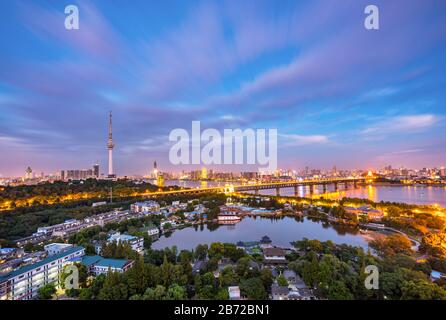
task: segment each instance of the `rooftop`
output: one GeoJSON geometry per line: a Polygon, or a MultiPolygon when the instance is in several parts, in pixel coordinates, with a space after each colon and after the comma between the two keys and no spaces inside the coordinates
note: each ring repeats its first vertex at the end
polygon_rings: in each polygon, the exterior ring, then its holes
{"type": "Polygon", "coordinates": [[[129,261],[130,260],[120,259],[114,259],[104,258],[100,256],[96,255],[94,256],[87,256],[83,257],[82,262],[85,266],[89,268],[93,265],[101,267],[112,268],[118,268],[122,269],[129,261]]]}
{"type": "Polygon", "coordinates": [[[283,249],[279,248],[265,248],[264,251],[264,255],[267,256],[285,256],[285,251],[283,249]]]}
{"type": "Polygon", "coordinates": [[[288,295],[288,294],[290,291],[288,287],[286,286],[284,286],[272,285],[271,289],[271,293],[274,295],[288,295]]]}
{"type": "Polygon", "coordinates": [[[110,235],[108,239],[110,241],[131,241],[135,239],[137,237],[126,234],[115,233],[115,234],[110,235]]]}

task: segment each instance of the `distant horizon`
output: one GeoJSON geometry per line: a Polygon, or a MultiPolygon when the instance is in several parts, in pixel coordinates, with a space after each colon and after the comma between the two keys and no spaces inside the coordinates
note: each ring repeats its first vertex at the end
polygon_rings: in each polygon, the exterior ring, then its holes
{"type": "Polygon", "coordinates": [[[178,127],[190,131],[192,121],[199,120],[203,127],[217,130],[259,128],[278,130],[278,168],[288,169],[337,167],[342,170],[376,170],[385,166],[415,168],[446,166],[446,62],[446,3],[435,1],[374,0],[373,4],[380,8],[380,30],[367,30],[364,26],[366,0],[324,1],[217,1],[168,1],[161,3],[142,1],[71,1],[80,11],[79,30],[67,30],[64,26],[64,5],[57,0],[8,1],[2,4],[0,57],[0,177],[21,177],[28,166],[37,172],[54,173],[61,170],[90,168],[97,160],[103,173],[107,172],[108,111],[113,111],[114,171],[118,176],[147,175],[156,160],[162,172],[179,172],[204,167],[227,172],[257,171],[257,166],[248,165],[218,166],[199,165],[175,166],[169,162],[169,133],[178,127]]]}
{"type": "MultiPolygon", "coordinates": [[[[382,167],[372,168],[345,168],[336,166],[337,171],[362,171],[366,172],[369,171],[376,172],[383,169],[388,166],[390,166],[395,170],[406,169],[404,170],[420,171],[424,169],[444,169],[446,166],[439,165],[437,166],[409,167],[401,166],[396,166],[389,164],[382,167]]],[[[239,174],[243,172],[260,172],[257,170],[246,170],[242,169],[238,170],[226,170],[223,168],[216,168],[212,166],[198,166],[193,168],[189,168],[178,171],[172,170],[165,170],[159,169],[159,172],[173,174],[181,174],[182,172],[189,173],[193,171],[200,171],[203,167],[208,170],[212,170],[217,173],[230,173],[239,174]]],[[[31,166],[29,166],[36,177],[40,177],[42,171],[46,176],[60,173],[61,171],[74,170],[87,170],[92,169],[94,164],[90,167],[68,168],[58,169],[50,171],[46,171],[35,169],[31,166]]],[[[139,176],[146,177],[154,172],[152,167],[151,170],[144,173],[122,174],[116,173],[117,177],[132,176],[139,176]]],[[[283,168],[279,167],[276,171],[294,171],[297,173],[304,171],[306,167],[298,168],[283,168]]],[[[6,179],[8,178],[15,179],[23,177],[27,166],[20,175],[0,175],[0,179],[6,179]]],[[[308,166],[308,170],[320,170],[326,173],[332,171],[333,167],[329,168],[325,167],[314,167],[308,166]]],[[[106,176],[108,172],[100,171],[100,176],[106,176]]],[[[99,165],[100,170],[103,168],[99,165]]],[[[106,169],[107,165],[104,166],[106,169]]]]}

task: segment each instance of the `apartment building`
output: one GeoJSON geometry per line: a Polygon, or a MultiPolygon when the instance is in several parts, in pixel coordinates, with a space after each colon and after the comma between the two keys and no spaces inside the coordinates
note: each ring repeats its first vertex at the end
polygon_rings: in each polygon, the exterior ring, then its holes
{"type": "Polygon", "coordinates": [[[57,286],[59,282],[61,272],[66,265],[75,262],[80,262],[82,257],[85,255],[85,248],[80,246],[76,246],[48,257],[40,261],[20,268],[6,274],[0,275],[0,300],[29,300],[35,298],[38,293],[38,289],[47,284],[53,283],[57,286]]]}

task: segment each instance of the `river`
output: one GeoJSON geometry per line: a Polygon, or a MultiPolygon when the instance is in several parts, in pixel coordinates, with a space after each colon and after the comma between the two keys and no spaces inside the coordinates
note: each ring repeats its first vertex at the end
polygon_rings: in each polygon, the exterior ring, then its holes
{"type": "MultiPolygon", "coordinates": [[[[376,202],[385,201],[425,205],[438,204],[443,207],[446,207],[446,187],[426,186],[388,186],[378,185],[360,186],[356,189],[342,190],[342,184],[336,193],[334,188],[331,184],[327,190],[332,198],[352,197],[369,199],[376,202]]],[[[174,185],[196,188],[201,187],[225,186],[225,182],[204,181],[205,182],[195,181],[186,181],[170,180],[165,182],[165,186],[174,185]]],[[[302,197],[310,195],[309,188],[301,185],[298,189],[298,195],[302,197]]],[[[280,194],[284,196],[294,196],[294,188],[285,188],[280,190],[280,194]]],[[[270,195],[276,195],[276,189],[270,190],[261,190],[259,194],[270,195]]],[[[314,189],[314,194],[323,193],[322,187],[318,187],[314,189]]]]}

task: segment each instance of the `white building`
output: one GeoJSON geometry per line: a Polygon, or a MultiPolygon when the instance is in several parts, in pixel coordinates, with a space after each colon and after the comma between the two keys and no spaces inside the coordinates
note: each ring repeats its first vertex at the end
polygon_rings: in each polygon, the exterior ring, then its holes
{"type": "Polygon", "coordinates": [[[36,263],[25,266],[6,274],[0,276],[0,300],[29,300],[35,298],[38,293],[38,289],[48,284],[53,283],[58,287],[61,272],[66,265],[75,262],[80,261],[85,252],[83,247],[78,246],[70,248],[60,253],[48,257],[36,263]]]}
{"type": "Polygon", "coordinates": [[[137,202],[133,204],[129,207],[132,212],[140,213],[144,213],[159,214],[160,210],[160,207],[158,203],[154,201],[150,200],[150,201],[141,202],[137,202]]]}
{"type": "Polygon", "coordinates": [[[142,237],[138,237],[125,234],[121,234],[118,232],[116,233],[111,235],[108,239],[108,243],[116,242],[117,243],[123,242],[124,243],[129,243],[132,249],[140,254],[144,254],[144,240],[142,237]]]}
{"type": "Polygon", "coordinates": [[[240,288],[237,286],[231,286],[229,287],[228,288],[229,299],[231,300],[240,300],[241,296],[240,292],[240,288]]]}
{"type": "Polygon", "coordinates": [[[163,229],[165,228],[163,227],[167,224],[171,224],[169,225],[174,226],[177,224],[175,221],[168,220],[164,220],[166,221],[161,221],[160,224],[160,228],[163,229]]]}
{"type": "Polygon", "coordinates": [[[148,228],[147,232],[149,236],[154,236],[158,235],[160,231],[159,230],[157,227],[151,227],[153,228],[148,228]]]}
{"type": "Polygon", "coordinates": [[[223,212],[225,213],[220,213],[217,218],[219,222],[239,222],[241,219],[241,217],[235,213],[229,212],[223,212]]]}
{"type": "Polygon", "coordinates": [[[68,249],[68,248],[72,248],[73,246],[72,244],[58,243],[51,243],[44,246],[44,250],[47,252],[48,256],[52,256],[53,255],[58,254],[68,249]]]}

